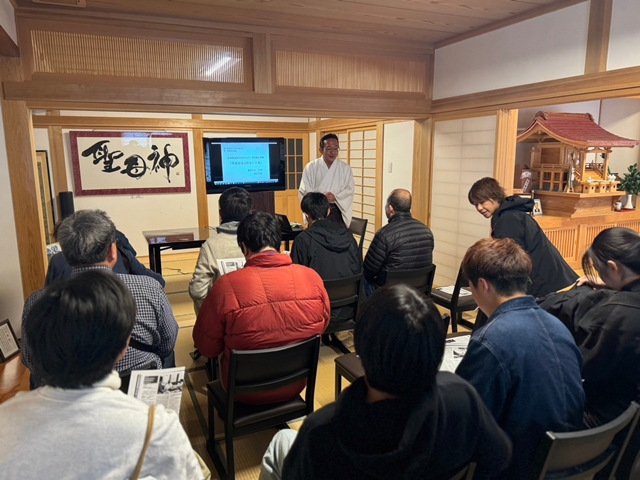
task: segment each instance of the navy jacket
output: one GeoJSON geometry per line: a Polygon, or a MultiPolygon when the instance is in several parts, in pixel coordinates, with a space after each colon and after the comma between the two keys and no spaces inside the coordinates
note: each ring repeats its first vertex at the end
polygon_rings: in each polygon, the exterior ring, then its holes
{"type": "Polygon", "coordinates": [[[531,463],[540,441],[546,431],[564,432],[581,430],[585,399],[581,378],[582,356],[569,331],[558,319],[541,309],[530,295],[505,302],[490,317],[487,324],[473,334],[467,352],[455,372],[474,386],[500,425],[509,435],[513,443],[513,464],[500,478],[507,480],[528,479],[531,463]]]}
{"type": "MultiPolygon", "coordinates": [[[[165,281],[161,275],[152,271],[139,262],[136,257],[136,252],[125,235],[121,231],[116,231],[116,242],[118,246],[118,257],[117,262],[113,269],[115,273],[138,275],[145,275],[155,279],[160,283],[164,289],[165,281]],[[128,264],[128,267],[122,257],[124,255],[128,264]]],[[[49,285],[58,279],[67,277],[71,275],[72,267],[68,264],[62,252],[51,256],[45,280],[45,287],[49,285]]]]}

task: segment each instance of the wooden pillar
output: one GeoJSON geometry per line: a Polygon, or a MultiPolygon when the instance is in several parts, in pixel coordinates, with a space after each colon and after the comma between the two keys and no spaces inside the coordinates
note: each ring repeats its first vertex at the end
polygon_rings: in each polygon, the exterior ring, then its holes
{"type": "Polygon", "coordinates": [[[497,110],[496,139],[494,165],[494,177],[503,187],[507,195],[512,195],[514,182],[515,168],[516,145],[518,114],[518,110],[497,110]]]}
{"type": "MultiPolygon", "coordinates": [[[[45,236],[36,170],[35,149],[31,111],[23,101],[9,101],[1,99],[11,189],[18,244],[18,251],[21,270],[23,291],[25,298],[33,292],[43,287],[47,263],[46,259],[45,236]]],[[[3,57],[0,60],[0,73],[3,81],[22,81],[22,70],[20,59],[3,57]]]]}
{"type": "MultiPolygon", "coordinates": [[[[194,154],[193,163],[193,168],[195,168],[196,184],[197,209],[198,213],[198,227],[209,227],[208,198],[206,188],[206,182],[204,160],[204,150],[203,141],[204,129],[193,129],[194,154]]],[[[202,114],[192,114],[192,119],[202,120],[202,114]]]]}
{"type": "MultiPolygon", "coordinates": [[[[48,137],[49,141],[53,183],[54,189],[54,204],[56,207],[56,221],[60,221],[62,217],[59,202],[59,196],[60,192],[64,192],[69,190],[67,178],[67,173],[63,142],[62,126],[50,126],[48,129],[48,137]]],[[[46,115],[57,116],[61,115],[59,110],[48,111],[46,115]]]]}
{"type": "Polygon", "coordinates": [[[612,14],[613,0],[590,0],[590,8],[585,66],[585,74],[605,72],[607,68],[608,53],[612,14]]]}
{"type": "Polygon", "coordinates": [[[273,93],[273,59],[271,45],[270,34],[264,33],[254,33],[252,45],[254,90],[257,93],[273,93]]]}
{"type": "Polygon", "coordinates": [[[412,193],[413,198],[412,211],[413,217],[428,225],[430,223],[432,180],[432,166],[433,153],[432,149],[433,119],[415,121],[414,128],[414,143],[412,193]]]}

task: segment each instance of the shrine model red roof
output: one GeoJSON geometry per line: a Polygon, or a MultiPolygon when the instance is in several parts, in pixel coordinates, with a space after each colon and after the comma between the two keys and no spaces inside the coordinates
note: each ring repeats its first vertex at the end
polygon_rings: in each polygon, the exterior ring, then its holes
{"type": "Polygon", "coordinates": [[[517,141],[521,142],[532,136],[543,132],[559,141],[573,146],[585,148],[594,147],[633,147],[640,144],[640,141],[621,137],[611,133],[604,129],[595,122],[591,114],[542,112],[538,112],[531,126],[517,137],[517,141]]]}

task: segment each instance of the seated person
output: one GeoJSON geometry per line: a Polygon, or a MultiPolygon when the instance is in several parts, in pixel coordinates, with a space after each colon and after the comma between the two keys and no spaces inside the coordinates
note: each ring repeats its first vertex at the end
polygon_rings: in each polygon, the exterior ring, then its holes
{"type": "Polygon", "coordinates": [[[192,278],[189,284],[189,294],[194,303],[194,309],[197,315],[205,299],[211,290],[212,286],[220,278],[221,272],[217,261],[227,258],[242,258],[243,254],[237,244],[237,229],[240,221],[252,210],[252,198],[246,190],[238,187],[233,187],[224,191],[219,198],[219,209],[220,225],[211,233],[209,238],[202,246],[192,278]]]}
{"type": "Polygon", "coordinates": [[[550,293],[564,289],[570,286],[577,280],[578,276],[563,258],[561,254],[549,240],[539,225],[530,214],[533,209],[534,203],[533,199],[516,196],[506,197],[504,190],[496,179],[485,177],[474,183],[468,194],[469,202],[486,218],[491,218],[492,237],[498,239],[510,238],[523,248],[530,258],[532,263],[531,280],[528,284],[526,292],[535,297],[542,297],[550,293]]]}
{"type": "MultiPolygon", "coordinates": [[[[136,275],[145,275],[155,279],[164,287],[166,282],[161,275],[145,267],[136,257],[137,253],[125,235],[116,229],[117,262],[113,268],[113,272],[136,275]]],[[[45,286],[49,285],[57,279],[66,277],[70,275],[73,268],[69,265],[62,252],[53,255],[49,262],[47,273],[45,280],[45,286]]]]}
{"type": "Polygon", "coordinates": [[[364,277],[366,281],[367,293],[371,293],[376,288],[385,284],[386,280],[386,273],[391,270],[417,269],[426,267],[432,264],[432,256],[434,245],[434,238],[430,229],[417,219],[412,218],[411,213],[412,198],[409,191],[402,189],[398,189],[391,192],[387,200],[385,211],[389,224],[380,229],[374,236],[364,260],[364,277]]]}
{"type": "MultiPolygon", "coordinates": [[[[341,224],[327,220],[328,213],[330,209],[329,202],[324,194],[315,192],[309,192],[303,197],[301,205],[308,227],[296,237],[291,252],[291,258],[294,264],[304,265],[315,270],[323,280],[330,280],[351,277],[362,273],[362,260],[357,243],[350,231],[341,224]]],[[[332,310],[332,323],[347,320],[353,318],[353,308],[341,307],[332,310]]]]}
{"type": "MultiPolygon", "coordinates": [[[[148,406],[118,390],[120,381],[113,367],[125,354],[136,319],[136,303],[128,289],[116,275],[105,269],[94,269],[73,275],[49,287],[31,307],[25,329],[32,363],[48,385],[32,392],[22,392],[0,405],[0,451],[1,477],[8,479],[62,478],[69,479],[110,478],[131,478],[143,450],[150,412],[148,406]]],[[[158,404],[153,415],[153,429],[148,450],[144,456],[139,478],[203,479],[202,472],[177,415],[158,404]]]]}
{"type": "Polygon", "coordinates": [[[546,431],[563,432],[581,430],[585,398],[581,380],[582,356],[569,332],[556,318],[539,308],[534,298],[525,294],[532,266],[530,258],[516,242],[510,239],[484,239],[475,243],[467,252],[462,262],[462,269],[469,281],[469,287],[478,306],[489,317],[486,325],[473,333],[466,353],[455,372],[470,382],[476,389],[499,424],[509,435],[513,443],[513,464],[499,478],[507,480],[528,479],[530,466],[539,444],[546,431]]]}
{"type": "Polygon", "coordinates": [[[640,278],[640,234],[626,228],[617,227],[604,230],[597,235],[588,251],[583,256],[582,265],[587,277],[595,284],[597,275],[604,282],[606,288],[595,290],[584,287],[548,296],[541,304],[542,308],[559,318],[570,330],[584,357],[583,377],[587,401],[586,418],[591,427],[609,422],[619,416],[633,400],[640,401],[640,278]]]}
{"type": "MultiPolygon", "coordinates": [[[[117,273],[119,277],[131,292],[136,302],[136,321],[126,355],[116,363],[115,369],[123,376],[129,375],[130,370],[153,367],[158,368],[175,366],[173,352],[178,332],[178,326],[166,295],[161,285],[155,280],[147,276],[117,273]]],[[[71,276],[87,270],[112,270],[117,260],[116,233],[115,225],[103,210],[80,210],[62,220],[57,229],[57,236],[66,260],[72,268],[71,276]]],[[[31,373],[31,388],[37,388],[43,384],[36,366],[31,361],[30,343],[28,339],[28,321],[30,309],[38,298],[43,295],[46,288],[35,292],[26,300],[23,312],[22,323],[23,335],[21,345],[22,361],[31,373]]]]}
{"type": "Polygon", "coordinates": [[[444,353],[445,337],[444,324],[432,301],[411,287],[404,285],[393,285],[377,290],[363,307],[355,329],[355,346],[364,367],[365,377],[357,379],[341,394],[336,403],[328,405],[307,417],[299,433],[283,430],[275,436],[265,455],[260,480],[280,479],[299,479],[318,480],[403,478],[412,479],[447,479],[472,461],[477,463],[476,472],[481,475],[496,474],[506,467],[510,461],[511,442],[495,421],[472,386],[453,373],[438,371],[444,353]]]}
{"type": "MultiPolygon", "coordinates": [[[[204,356],[212,358],[222,354],[221,367],[223,384],[227,386],[230,350],[252,350],[273,348],[299,342],[323,333],[330,319],[330,309],[329,300],[320,276],[310,268],[293,264],[289,255],[279,253],[281,238],[280,224],[274,216],[265,212],[255,211],[246,216],[239,224],[237,241],[247,261],[243,269],[224,275],[216,282],[203,304],[193,330],[193,339],[197,348],[204,356]]],[[[275,391],[252,395],[237,396],[236,400],[246,403],[265,404],[291,400],[300,393],[306,385],[304,381],[275,391]]]]}

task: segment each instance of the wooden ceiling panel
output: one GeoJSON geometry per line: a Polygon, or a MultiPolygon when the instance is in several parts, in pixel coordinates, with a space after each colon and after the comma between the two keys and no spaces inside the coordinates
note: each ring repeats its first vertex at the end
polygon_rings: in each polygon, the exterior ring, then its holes
{"type": "MultiPolygon", "coordinates": [[[[466,38],[473,35],[474,31],[485,32],[491,29],[491,25],[502,26],[511,20],[518,21],[586,0],[86,0],[85,14],[116,14],[141,15],[146,18],[159,17],[198,21],[209,21],[226,24],[268,27],[277,30],[323,32],[329,34],[349,34],[361,36],[365,39],[382,38],[409,40],[423,45],[446,44],[453,39],[466,38]]],[[[47,7],[29,0],[14,0],[19,7],[45,10],[56,7],[47,7]]],[[[56,11],[61,12],[65,7],[58,7],[56,11]]]]}

